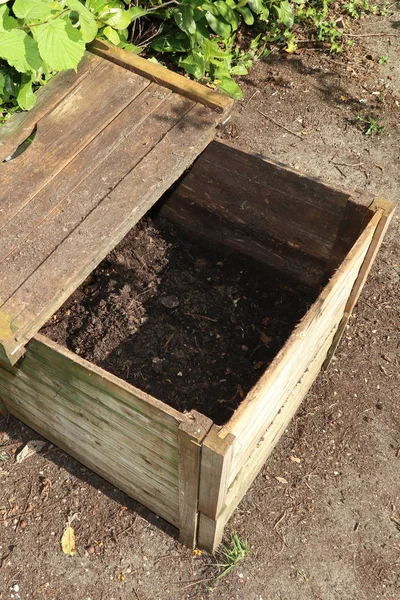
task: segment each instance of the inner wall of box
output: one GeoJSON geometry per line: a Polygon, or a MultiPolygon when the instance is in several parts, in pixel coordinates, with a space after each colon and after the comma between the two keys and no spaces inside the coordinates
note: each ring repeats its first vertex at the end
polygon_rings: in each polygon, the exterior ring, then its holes
{"type": "MultiPolygon", "coordinates": [[[[304,202],[300,225],[298,209],[279,217],[279,210],[287,210],[289,197],[295,190],[285,181],[286,206],[282,199],[283,182],[272,182],[254,197],[249,192],[251,186],[242,181],[236,182],[235,191],[230,188],[232,177],[229,170],[224,180],[219,169],[218,180],[205,182],[204,175],[210,180],[210,162],[201,157],[179,185],[163,198],[143,220],[105,260],[44,328],[43,333],[76,353],[182,412],[195,409],[221,424],[226,422],[281,348],[337,265],[324,246],[318,256],[318,239],[327,239],[326,228],[333,248],[337,225],[323,223],[320,231],[316,231],[312,202],[304,202]],[[306,240],[302,230],[309,221],[315,225],[306,240]],[[152,249],[143,253],[143,244],[152,249]]],[[[344,206],[344,199],[339,196],[339,204],[344,206]]]]}

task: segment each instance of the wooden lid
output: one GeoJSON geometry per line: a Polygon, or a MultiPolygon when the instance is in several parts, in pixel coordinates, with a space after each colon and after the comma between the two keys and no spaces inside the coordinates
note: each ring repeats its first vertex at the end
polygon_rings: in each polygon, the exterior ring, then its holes
{"type": "Polygon", "coordinates": [[[173,84],[161,85],[123,65],[119,49],[117,62],[90,54],[86,56],[77,73],[61,73],[40,91],[36,105],[32,112],[15,115],[0,131],[0,161],[1,186],[0,199],[0,358],[14,364],[23,355],[25,345],[120,240],[188,167],[214,137],[216,127],[226,116],[232,102],[208,90],[205,97],[193,98],[193,85],[185,96],[186,79],[173,73],[173,84]],[[36,136],[24,153],[7,160],[36,127],[36,136]],[[182,94],[174,93],[178,79],[182,84],[182,94]]]}

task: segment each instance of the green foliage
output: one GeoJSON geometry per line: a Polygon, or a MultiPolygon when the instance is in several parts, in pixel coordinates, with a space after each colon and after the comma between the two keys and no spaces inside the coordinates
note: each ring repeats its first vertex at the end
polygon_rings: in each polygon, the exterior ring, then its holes
{"type": "Polygon", "coordinates": [[[221,570],[220,574],[215,578],[214,582],[216,582],[220,579],[224,577],[229,573],[248,555],[249,551],[249,547],[247,541],[241,541],[237,534],[232,536],[232,542],[230,548],[222,547],[222,557],[223,561],[218,565],[221,570]]]}
{"type": "Polygon", "coordinates": [[[369,136],[376,135],[380,135],[386,127],[379,122],[379,118],[374,115],[368,115],[366,116],[358,114],[355,119],[363,124],[363,131],[365,135],[369,136]]]}
{"type": "Polygon", "coordinates": [[[18,108],[29,109],[35,104],[35,88],[45,83],[55,72],[67,69],[76,69],[83,55],[86,44],[98,36],[126,50],[137,53],[142,52],[153,60],[168,64],[173,63],[190,75],[219,88],[235,98],[241,98],[241,89],[232,77],[236,75],[245,75],[255,59],[268,55],[272,46],[280,46],[288,52],[295,52],[297,45],[294,27],[301,26],[308,36],[326,45],[333,53],[342,51],[344,18],[356,18],[379,11],[369,0],[350,0],[339,4],[332,0],[165,0],[137,0],[133,3],[125,0],[0,0],[0,122],[18,108]]]}

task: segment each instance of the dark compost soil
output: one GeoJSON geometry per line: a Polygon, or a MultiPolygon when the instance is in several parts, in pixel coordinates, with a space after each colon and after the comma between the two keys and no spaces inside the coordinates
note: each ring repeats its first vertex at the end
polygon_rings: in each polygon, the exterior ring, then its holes
{"type": "Polygon", "coordinates": [[[264,271],[260,271],[246,258],[226,254],[196,245],[168,222],[158,218],[157,223],[145,217],[107,257],[42,330],[48,337],[181,411],[195,409],[205,414],[220,424],[226,421],[274,357],[310,304],[311,295],[302,289],[294,290],[264,271]]]}

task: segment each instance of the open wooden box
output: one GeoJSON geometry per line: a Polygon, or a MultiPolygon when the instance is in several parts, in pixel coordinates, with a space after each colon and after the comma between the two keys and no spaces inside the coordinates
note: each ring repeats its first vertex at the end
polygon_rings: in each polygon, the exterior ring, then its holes
{"type": "MultiPolygon", "coordinates": [[[[328,364],[363,286],[393,212],[393,205],[385,200],[343,192],[290,170],[220,142],[211,142],[169,195],[163,199],[160,213],[181,227],[194,238],[224,247],[227,251],[244,255],[313,290],[317,298],[275,358],[224,426],[217,426],[207,417],[195,411],[183,414],[67,350],[27,327],[24,331],[24,346],[12,361],[4,351],[0,361],[0,408],[11,413],[97,473],[178,528],[183,543],[213,551],[220,543],[225,525],[282,434],[324,363],[328,364]]],[[[102,255],[88,263],[90,267],[62,292],[46,314],[48,319],[106,253],[106,246],[102,255]]],[[[9,326],[6,313],[0,309],[0,324],[4,329],[9,326]]],[[[126,233],[139,216],[125,226],[126,233]]],[[[141,210],[142,215],[154,199],[141,210]]],[[[195,157],[188,152],[189,163],[195,157]]],[[[202,138],[203,147],[209,142],[202,138]]]]}

